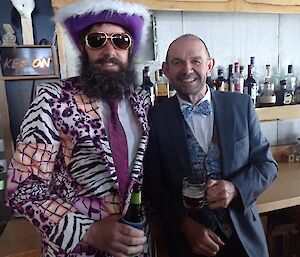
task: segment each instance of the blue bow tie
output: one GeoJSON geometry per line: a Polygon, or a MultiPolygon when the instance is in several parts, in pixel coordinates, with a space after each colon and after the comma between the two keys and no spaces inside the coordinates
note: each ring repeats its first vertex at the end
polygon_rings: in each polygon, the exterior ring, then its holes
{"type": "Polygon", "coordinates": [[[212,111],[212,109],[210,103],[209,104],[208,100],[206,100],[197,105],[183,104],[181,107],[182,114],[183,114],[186,119],[191,119],[193,113],[200,113],[204,115],[210,115],[212,111]]]}

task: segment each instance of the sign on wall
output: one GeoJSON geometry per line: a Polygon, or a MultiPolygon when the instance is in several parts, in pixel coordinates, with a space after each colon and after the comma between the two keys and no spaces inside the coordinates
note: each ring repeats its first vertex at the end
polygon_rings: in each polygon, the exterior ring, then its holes
{"type": "Polygon", "coordinates": [[[2,75],[1,79],[8,80],[31,79],[56,78],[60,77],[58,74],[57,57],[55,47],[51,45],[33,45],[27,46],[21,45],[19,46],[0,46],[0,55],[2,75]]]}

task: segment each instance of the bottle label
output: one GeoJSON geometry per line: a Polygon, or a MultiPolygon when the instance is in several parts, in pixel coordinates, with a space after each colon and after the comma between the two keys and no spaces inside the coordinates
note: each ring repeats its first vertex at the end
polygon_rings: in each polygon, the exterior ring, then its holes
{"type": "Polygon", "coordinates": [[[283,104],[291,104],[292,102],[292,94],[289,92],[285,92],[284,95],[283,104]]]}
{"type": "Polygon", "coordinates": [[[230,87],[227,81],[226,83],[225,81],[224,86],[224,91],[229,91],[230,87]]]}
{"type": "Polygon", "coordinates": [[[168,96],[168,85],[166,84],[157,84],[157,96],[168,96]]]}
{"type": "Polygon", "coordinates": [[[133,204],[137,204],[137,205],[141,204],[141,193],[140,192],[138,193],[132,193],[131,202],[133,204]]]}

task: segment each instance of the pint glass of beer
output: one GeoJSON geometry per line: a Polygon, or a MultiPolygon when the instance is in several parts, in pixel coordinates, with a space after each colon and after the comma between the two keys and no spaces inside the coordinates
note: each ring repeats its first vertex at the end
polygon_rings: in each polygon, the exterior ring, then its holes
{"type": "Polygon", "coordinates": [[[183,203],[185,207],[186,208],[190,210],[198,210],[202,208],[205,204],[206,202],[205,198],[206,192],[206,187],[207,175],[205,171],[202,171],[198,173],[200,174],[184,177],[182,184],[182,189],[183,203]]]}

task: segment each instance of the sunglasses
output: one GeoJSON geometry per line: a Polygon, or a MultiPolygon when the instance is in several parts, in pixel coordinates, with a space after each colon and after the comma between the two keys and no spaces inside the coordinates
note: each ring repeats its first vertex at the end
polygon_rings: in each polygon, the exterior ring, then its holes
{"type": "Polygon", "coordinates": [[[105,46],[107,42],[108,38],[112,44],[115,48],[123,50],[127,50],[132,44],[132,40],[131,36],[126,33],[114,33],[109,36],[106,33],[102,32],[90,32],[92,33],[88,33],[85,37],[85,42],[87,46],[93,49],[99,49],[105,46]]]}

